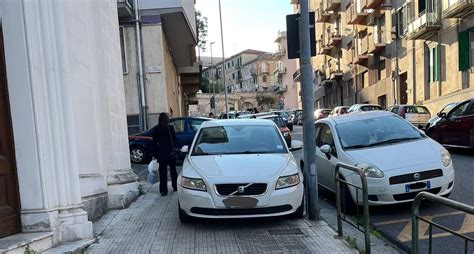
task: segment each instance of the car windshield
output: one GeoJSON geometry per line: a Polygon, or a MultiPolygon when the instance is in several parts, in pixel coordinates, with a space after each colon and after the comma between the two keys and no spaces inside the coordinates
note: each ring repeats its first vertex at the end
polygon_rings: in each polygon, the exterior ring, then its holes
{"type": "Polygon", "coordinates": [[[369,147],[378,145],[396,143],[411,140],[423,138],[422,134],[414,127],[404,120],[396,116],[387,116],[383,117],[373,118],[349,122],[336,125],[341,145],[345,149],[369,147]]]}
{"type": "Polygon", "coordinates": [[[289,153],[282,139],[278,129],[273,126],[265,125],[233,125],[231,126],[221,126],[202,128],[197,138],[193,149],[192,156],[209,155],[241,154],[284,153],[289,153]]]}
{"type": "Polygon", "coordinates": [[[444,107],[440,113],[446,113],[446,114],[457,105],[459,104],[455,103],[451,103],[444,107]]]}

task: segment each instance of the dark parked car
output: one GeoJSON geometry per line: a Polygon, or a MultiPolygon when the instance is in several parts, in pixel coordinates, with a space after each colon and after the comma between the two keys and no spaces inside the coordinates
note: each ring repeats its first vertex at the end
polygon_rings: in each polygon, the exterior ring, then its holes
{"type": "Polygon", "coordinates": [[[445,114],[446,114],[455,107],[455,106],[459,104],[456,102],[452,103],[450,103],[445,106],[442,110],[435,115],[430,118],[427,122],[425,128],[426,129],[427,129],[441,118],[438,116],[444,113],[445,114]]]}
{"type": "Polygon", "coordinates": [[[460,103],[448,112],[442,112],[438,114],[439,120],[433,123],[426,131],[426,134],[441,144],[448,147],[453,147],[474,148],[474,98],[460,103]]]}
{"type": "Polygon", "coordinates": [[[256,118],[263,119],[272,120],[278,127],[284,138],[288,146],[291,147],[291,143],[292,139],[291,135],[290,130],[286,125],[281,117],[277,115],[269,115],[265,116],[258,117],[256,118]]]}
{"type": "Polygon", "coordinates": [[[290,121],[290,115],[285,111],[273,111],[271,112],[281,117],[283,120],[285,124],[291,132],[293,129],[293,122],[290,121]]]}
{"type": "MultiPolygon", "coordinates": [[[[152,158],[155,153],[157,147],[153,142],[152,138],[151,129],[150,130],[134,135],[129,136],[130,159],[134,163],[144,163],[148,161],[152,158]]],[[[178,118],[174,118],[170,120],[170,124],[174,127],[176,134],[177,141],[176,144],[177,148],[181,148],[184,144],[190,146],[192,142],[197,131],[204,121],[208,121],[213,119],[208,118],[196,117],[180,117],[178,118]]]]}

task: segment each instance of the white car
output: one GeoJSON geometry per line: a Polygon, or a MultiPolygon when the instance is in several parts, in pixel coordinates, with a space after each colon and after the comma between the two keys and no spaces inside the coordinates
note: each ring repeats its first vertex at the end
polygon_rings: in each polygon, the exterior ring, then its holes
{"type": "MultiPolygon", "coordinates": [[[[324,187],[334,192],[336,187],[335,180],[335,165],[340,162],[363,168],[367,177],[368,189],[369,205],[385,205],[412,201],[419,191],[427,191],[437,195],[448,196],[453,189],[455,176],[453,164],[449,152],[435,141],[428,137],[421,131],[400,117],[389,112],[383,111],[366,112],[350,114],[323,119],[316,122],[317,170],[319,184],[324,187]]],[[[343,195],[350,193],[351,199],[344,200],[344,206],[354,208],[355,204],[362,205],[362,199],[360,190],[357,201],[355,188],[342,184],[345,188],[341,190],[343,195]]],[[[361,186],[359,175],[346,169],[339,169],[343,179],[357,186],[361,186]]]]}
{"type": "Polygon", "coordinates": [[[303,176],[291,152],[302,148],[302,142],[292,141],[292,148],[288,148],[281,133],[273,121],[257,119],[241,119],[239,120],[222,120],[205,122],[201,127],[190,148],[183,146],[182,151],[188,153],[184,161],[182,170],[178,178],[179,217],[182,223],[190,221],[193,217],[208,218],[240,218],[291,215],[298,217],[303,216],[303,176]]]}

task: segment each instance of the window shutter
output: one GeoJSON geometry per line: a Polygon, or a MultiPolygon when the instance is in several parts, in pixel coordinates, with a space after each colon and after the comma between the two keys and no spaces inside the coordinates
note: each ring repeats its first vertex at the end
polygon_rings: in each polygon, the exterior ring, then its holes
{"type": "Polygon", "coordinates": [[[469,31],[463,31],[458,34],[458,46],[459,70],[461,71],[465,71],[469,69],[470,68],[470,64],[469,57],[470,59],[469,42],[469,31]]]}

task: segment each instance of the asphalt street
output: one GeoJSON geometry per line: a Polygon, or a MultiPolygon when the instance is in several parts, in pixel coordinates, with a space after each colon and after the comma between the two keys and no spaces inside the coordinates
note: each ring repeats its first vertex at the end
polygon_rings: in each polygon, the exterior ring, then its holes
{"type": "MultiPolygon", "coordinates": [[[[400,205],[394,205],[370,208],[370,224],[387,239],[406,251],[411,250],[411,223],[410,219],[411,209],[411,203],[407,203],[400,205]]],[[[456,175],[454,188],[452,193],[449,198],[470,205],[474,205],[474,156],[472,151],[460,150],[450,150],[455,168],[456,175]]],[[[457,232],[468,236],[474,239],[474,216],[465,214],[442,206],[426,202],[423,202],[420,209],[421,215],[457,232]]],[[[437,229],[433,229],[433,253],[464,253],[464,241],[445,232],[437,229]]],[[[420,231],[423,236],[420,245],[420,253],[428,253],[428,227],[426,223],[420,223],[420,231]]],[[[321,201],[330,205],[335,206],[335,199],[334,194],[320,188],[319,196],[321,201]]],[[[298,140],[302,140],[302,127],[296,126],[292,134],[293,139],[298,140]]],[[[474,253],[474,243],[468,244],[468,253],[474,253]]],[[[301,151],[297,151],[295,155],[297,157],[301,156],[301,151]]]]}

